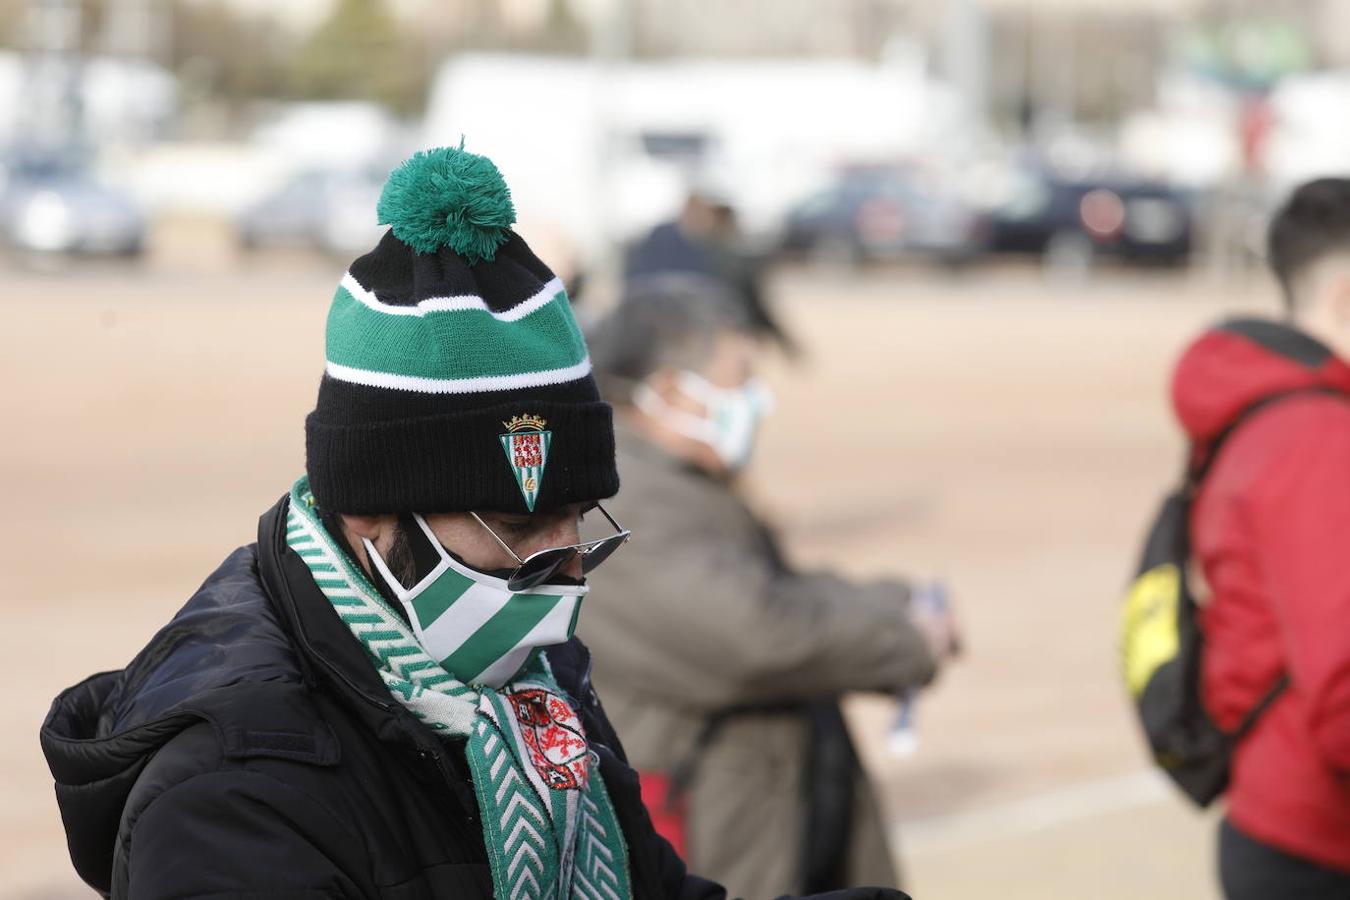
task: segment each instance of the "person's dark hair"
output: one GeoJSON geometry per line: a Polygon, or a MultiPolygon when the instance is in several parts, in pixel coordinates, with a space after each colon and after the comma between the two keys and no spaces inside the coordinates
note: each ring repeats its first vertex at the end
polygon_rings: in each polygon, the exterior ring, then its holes
{"type": "Polygon", "coordinates": [[[625,404],[632,387],[656,371],[666,367],[697,369],[709,358],[718,334],[729,330],[751,335],[755,332],[741,302],[716,280],[690,274],[669,274],[648,277],[629,284],[619,305],[596,324],[587,337],[595,375],[605,399],[625,404]]]}
{"type": "Polygon", "coordinates": [[[1272,219],[1268,233],[1268,257],[1270,265],[1281,286],[1287,307],[1292,310],[1296,304],[1295,291],[1297,283],[1310,265],[1328,255],[1336,253],[1350,253],[1350,178],[1322,178],[1304,184],[1296,189],[1272,219]]]}

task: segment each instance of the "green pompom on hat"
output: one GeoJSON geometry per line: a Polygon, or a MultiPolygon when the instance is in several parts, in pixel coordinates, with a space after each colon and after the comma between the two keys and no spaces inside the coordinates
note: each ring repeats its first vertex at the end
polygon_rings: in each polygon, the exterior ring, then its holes
{"type": "Polygon", "coordinates": [[[512,229],[515,213],[509,189],[494,163],[459,146],[420,151],[391,172],[376,208],[380,223],[391,226],[376,247],[352,263],[333,297],[326,328],[326,365],[315,410],[306,418],[306,462],[312,493],[327,511],[356,514],[474,511],[539,512],[612,496],[618,490],[611,408],[599,398],[586,345],[561,282],[512,229]]]}
{"type": "Polygon", "coordinates": [[[446,147],[417,152],[389,175],[377,206],[378,223],[390,225],[395,235],[418,253],[432,253],[446,246],[471,264],[492,260],[516,219],[509,189],[496,166],[486,157],[465,151],[462,146],[458,148],[446,147]]]}

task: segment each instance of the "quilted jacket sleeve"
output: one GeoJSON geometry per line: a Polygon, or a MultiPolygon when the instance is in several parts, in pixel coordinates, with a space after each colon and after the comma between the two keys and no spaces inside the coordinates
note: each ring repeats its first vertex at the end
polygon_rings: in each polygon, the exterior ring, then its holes
{"type": "Polygon", "coordinates": [[[281,782],[262,773],[225,770],[198,775],[168,789],[147,805],[132,828],[126,853],[129,882],[125,896],[139,900],[163,900],[206,897],[293,898],[361,898],[362,892],[344,870],[364,859],[363,845],[357,836],[314,801],[281,782]]]}

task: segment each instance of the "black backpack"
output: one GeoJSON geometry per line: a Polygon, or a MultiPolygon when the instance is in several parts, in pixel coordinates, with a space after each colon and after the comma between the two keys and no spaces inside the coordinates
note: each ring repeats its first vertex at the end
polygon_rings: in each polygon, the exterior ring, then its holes
{"type": "Polygon", "coordinates": [[[1232,732],[1224,732],[1213,722],[1201,704],[1200,673],[1203,638],[1196,619],[1197,607],[1186,576],[1191,557],[1189,527],[1191,505],[1203,480],[1228,437],[1257,411],[1292,395],[1312,393],[1339,393],[1325,388],[1309,388],[1272,394],[1249,405],[1208,445],[1202,459],[1190,454],[1180,487],[1166,497],[1148,533],[1140,564],[1126,596],[1122,620],[1122,669],[1154,759],[1191,800],[1201,807],[1207,806],[1227,788],[1232,749],[1288,684],[1287,675],[1282,675],[1232,732]]]}

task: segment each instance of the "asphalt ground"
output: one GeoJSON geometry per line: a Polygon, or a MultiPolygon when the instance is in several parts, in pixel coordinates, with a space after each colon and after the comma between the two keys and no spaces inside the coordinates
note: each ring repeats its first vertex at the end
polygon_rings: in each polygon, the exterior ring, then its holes
{"type": "MultiPolygon", "coordinates": [[[[1213,818],[1193,813],[1149,770],[1116,673],[1117,602],[1150,510],[1179,464],[1181,446],[1165,408],[1168,367],[1190,334],[1227,311],[1274,309],[1273,294],[1262,278],[1220,284],[1204,275],[1112,272],[1086,283],[1049,283],[1035,270],[999,267],[956,276],[914,268],[850,274],[792,269],[777,275],[775,294],[807,353],[797,364],[773,358],[767,369],[779,403],[765,430],[750,485],[757,501],[783,528],[796,560],[858,573],[945,578],[965,624],[967,652],[918,703],[918,752],[898,759],[884,747],[894,704],[889,698],[857,697],[849,708],[861,747],[891,812],[911,891],[919,898],[1213,898],[1213,818]]],[[[197,252],[161,252],[145,264],[6,269],[1,293],[0,492],[0,601],[11,635],[1,656],[6,689],[0,711],[0,898],[87,897],[71,868],[36,730],[55,692],[95,671],[121,667],[233,547],[252,539],[257,518],[303,469],[303,428],[323,363],[321,326],[342,266],[285,256],[238,259],[223,245],[197,252]]]]}

